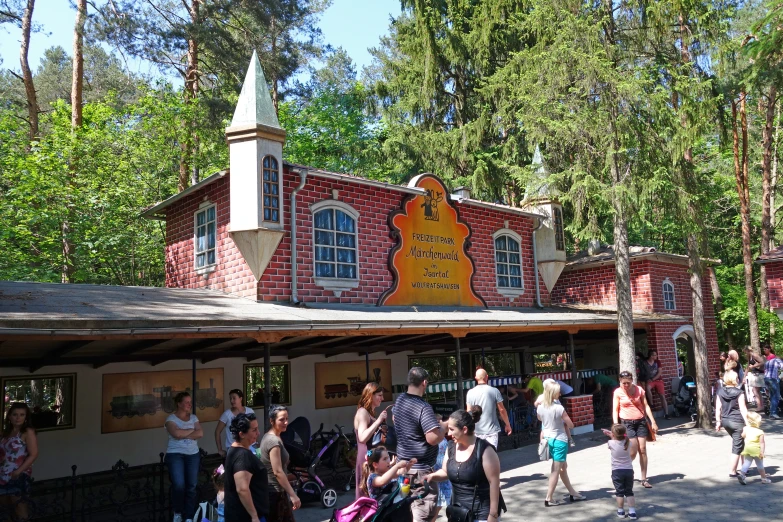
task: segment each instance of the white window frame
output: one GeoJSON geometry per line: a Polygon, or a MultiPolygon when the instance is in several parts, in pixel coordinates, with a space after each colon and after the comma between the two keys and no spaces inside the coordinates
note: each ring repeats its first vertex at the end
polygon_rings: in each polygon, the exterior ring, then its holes
{"type": "Polygon", "coordinates": [[[664,310],[668,312],[671,311],[676,311],[676,294],[674,285],[667,276],[662,283],[662,293],[664,306],[664,310]],[[671,301],[672,308],[668,308],[667,305],[668,300],[667,299],[667,284],[671,289],[671,301]]]}
{"type": "Polygon", "coordinates": [[[194,232],[194,268],[197,274],[204,274],[215,271],[218,261],[218,248],[217,225],[217,211],[216,204],[207,201],[200,203],[198,210],[193,214],[194,232]],[[215,245],[214,249],[207,248],[201,253],[198,248],[198,214],[205,213],[205,223],[203,226],[208,228],[210,221],[207,220],[207,213],[210,208],[214,208],[215,212],[214,227],[215,225],[215,245]],[[214,250],[215,254],[215,262],[211,264],[206,264],[200,268],[197,265],[198,254],[204,253],[208,257],[209,250],[214,250]]]}
{"type": "Polygon", "coordinates": [[[265,225],[274,229],[283,228],[284,223],[283,218],[283,183],[282,185],[283,173],[282,164],[279,158],[273,154],[267,153],[261,157],[260,170],[261,210],[261,218],[265,225]],[[274,160],[277,164],[277,182],[269,182],[277,185],[279,194],[275,195],[270,194],[270,197],[277,197],[278,203],[278,220],[276,221],[266,219],[263,211],[267,208],[264,203],[265,192],[264,187],[265,182],[264,177],[264,160],[268,158],[274,160]]]}
{"type": "Polygon", "coordinates": [[[558,206],[553,207],[553,214],[552,218],[555,235],[555,249],[558,251],[565,251],[565,240],[564,229],[563,210],[558,206]],[[558,215],[559,217],[559,224],[558,221],[558,215]],[[558,235],[560,237],[558,240],[558,235]],[[560,242],[563,244],[558,244],[560,242]]]}
{"type": "MultiPolygon", "coordinates": [[[[512,299],[525,293],[524,273],[523,260],[521,248],[522,244],[522,239],[521,235],[508,228],[503,228],[498,230],[492,235],[493,255],[493,263],[496,276],[496,288],[498,293],[508,298],[512,299]],[[502,236],[508,236],[517,242],[519,249],[521,288],[503,287],[499,286],[499,275],[497,271],[498,262],[497,261],[496,240],[502,236]]],[[[510,265],[510,263],[505,264],[510,265]]]]}
{"type": "Polygon", "coordinates": [[[358,287],[360,283],[360,271],[359,254],[360,250],[358,229],[360,214],[352,207],[346,203],[338,200],[325,200],[316,203],[310,206],[311,216],[313,264],[313,277],[316,285],[325,289],[333,292],[336,297],[340,297],[341,293],[358,287]],[[315,239],[316,235],[315,218],[315,214],[324,210],[339,210],[353,219],[355,227],[356,275],[355,279],[333,277],[322,277],[316,276],[316,248],[315,239]]]}

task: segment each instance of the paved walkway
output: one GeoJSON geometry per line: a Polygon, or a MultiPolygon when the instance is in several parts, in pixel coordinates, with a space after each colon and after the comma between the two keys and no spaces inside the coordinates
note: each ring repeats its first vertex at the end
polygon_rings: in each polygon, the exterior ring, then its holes
{"type": "MultiPolygon", "coordinates": [[[[762,485],[754,467],[750,472],[746,487],[727,477],[731,441],[724,430],[719,434],[691,428],[692,424],[676,424],[676,420],[666,421],[660,419],[661,437],[647,448],[650,459],[649,476],[653,489],[644,489],[637,482],[634,489],[640,519],[695,522],[700,521],[781,520],[783,514],[783,421],[765,420],[762,426],[767,438],[766,470],[772,478],[773,484],[762,485]]],[[[586,501],[548,508],[543,507],[550,463],[538,462],[535,445],[499,453],[502,467],[501,487],[508,509],[502,521],[552,521],[617,520],[606,439],[600,431],[576,437],[578,447],[568,455],[569,475],[575,488],[588,497],[586,501]]],[[[296,513],[297,522],[326,522],[332,514],[319,507],[307,507],[296,513]]],[[[341,495],[338,506],[351,503],[354,493],[341,495]]],[[[567,494],[565,488],[559,483],[556,495],[567,494]]],[[[640,474],[637,460],[635,473],[638,480],[640,474]]],[[[441,515],[437,522],[445,522],[445,516],[441,515]]]]}

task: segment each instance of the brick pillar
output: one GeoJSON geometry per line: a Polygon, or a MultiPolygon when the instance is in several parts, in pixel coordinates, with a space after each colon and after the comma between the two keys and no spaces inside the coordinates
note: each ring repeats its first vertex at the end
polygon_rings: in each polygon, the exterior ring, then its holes
{"type": "Polygon", "coordinates": [[[582,395],[578,396],[561,397],[560,402],[564,407],[566,412],[574,423],[574,428],[571,435],[576,435],[593,431],[594,416],[593,405],[593,399],[592,395],[582,395]]]}

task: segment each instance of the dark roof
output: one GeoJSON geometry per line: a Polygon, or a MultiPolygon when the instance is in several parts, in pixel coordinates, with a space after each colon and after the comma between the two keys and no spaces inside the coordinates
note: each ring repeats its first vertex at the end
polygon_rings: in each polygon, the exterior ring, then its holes
{"type": "Polygon", "coordinates": [[[769,253],[761,255],[756,259],[756,263],[762,264],[774,261],[783,261],[783,245],[782,245],[770,251],[769,253]]]}
{"type": "MultiPolygon", "coordinates": [[[[595,253],[591,254],[585,249],[567,258],[566,266],[564,270],[573,270],[614,263],[615,257],[614,245],[602,245],[595,253]]],[[[664,262],[688,266],[688,256],[663,252],[658,251],[655,247],[636,246],[629,246],[629,256],[632,261],[644,258],[649,258],[664,262]]],[[[711,264],[720,264],[720,260],[710,259],[704,259],[701,261],[711,264]]]]}

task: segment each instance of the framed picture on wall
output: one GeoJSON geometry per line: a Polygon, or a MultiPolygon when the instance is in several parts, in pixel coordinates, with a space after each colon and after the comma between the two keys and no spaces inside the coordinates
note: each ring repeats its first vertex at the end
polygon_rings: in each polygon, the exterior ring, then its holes
{"type": "Polygon", "coordinates": [[[4,377],[2,381],[3,397],[3,416],[13,403],[25,403],[31,410],[31,424],[38,431],[46,431],[75,428],[76,373],[33,376],[4,377]]]}
{"type": "Polygon", "coordinates": [[[386,359],[370,360],[370,369],[369,380],[367,376],[367,370],[365,361],[351,361],[320,363],[315,363],[315,405],[316,409],[332,408],[358,404],[363,390],[368,382],[376,382],[385,389],[384,401],[391,401],[392,397],[391,388],[391,359],[386,359]]]}
{"type": "Polygon", "coordinates": [[[177,394],[184,391],[189,393],[194,400],[193,412],[201,423],[218,420],[225,409],[223,397],[223,368],[196,370],[195,394],[193,390],[193,375],[191,370],[184,370],[107,374],[103,374],[101,424],[101,433],[110,433],[163,427],[166,418],[177,409],[173,399],[177,394]]]}

